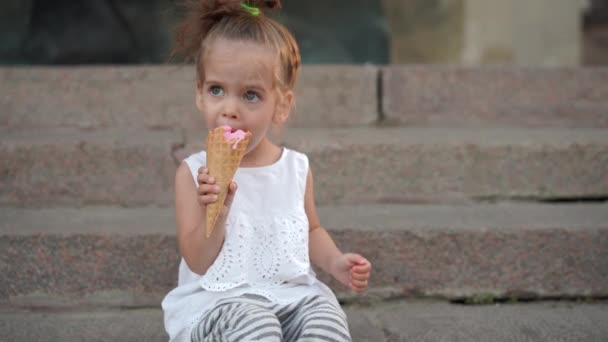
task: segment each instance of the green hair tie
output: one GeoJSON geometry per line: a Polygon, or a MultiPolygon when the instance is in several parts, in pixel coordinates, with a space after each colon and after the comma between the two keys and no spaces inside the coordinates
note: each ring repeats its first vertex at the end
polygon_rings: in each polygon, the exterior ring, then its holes
{"type": "Polygon", "coordinates": [[[244,2],[241,2],[241,7],[248,11],[251,15],[256,16],[258,16],[260,13],[261,12],[259,8],[252,6],[250,6],[244,2]]]}

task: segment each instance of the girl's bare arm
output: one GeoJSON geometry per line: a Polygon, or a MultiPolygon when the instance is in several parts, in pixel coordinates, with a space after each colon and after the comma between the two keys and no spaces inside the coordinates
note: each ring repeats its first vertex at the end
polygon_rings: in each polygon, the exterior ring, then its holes
{"type": "MultiPolygon", "coordinates": [[[[175,201],[177,236],[180,254],[185,260],[190,270],[198,274],[204,274],[216,259],[222,247],[225,235],[225,217],[227,213],[227,207],[222,210],[223,217],[219,218],[210,238],[205,238],[206,227],[205,212],[207,204],[217,201],[214,179],[207,175],[204,168],[200,169],[197,179],[199,186],[194,183],[189,169],[186,163],[181,163],[176,173],[175,184],[175,201]]],[[[226,198],[226,202],[229,208],[236,186],[231,188],[226,198]]]]}
{"type": "Polygon", "coordinates": [[[312,172],[309,170],[307,178],[307,181],[305,197],[305,208],[309,223],[309,250],[310,258],[313,264],[319,267],[324,271],[333,275],[334,273],[333,267],[335,262],[342,254],[327,231],[321,225],[316,211],[316,207],[314,201],[312,172]]]}
{"type": "Polygon", "coordinates": [[[355,292],[364,292],[368,287],[368,281],[370,277],[371,267],[371,263],[364,257],[355,253],[343,253],[339,250],[327,231],[320,225],[314,202],[312,173],[309,171],[307,182],[305,198],[305,208],[309,221],[310,228],[309,237],[309,252],[311,261],[316,265],[355,292]]]}

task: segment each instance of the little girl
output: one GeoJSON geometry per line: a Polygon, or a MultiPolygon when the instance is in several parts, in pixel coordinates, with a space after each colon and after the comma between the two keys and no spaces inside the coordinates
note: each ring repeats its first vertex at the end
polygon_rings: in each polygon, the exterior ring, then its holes
{"type": "Polygon", "coordinates": [[[264,15],[264,11],[280,7],[280,1],[261,1],[199,0],[189,2],[190,14],[179,28],[176,52],[184,53],[195,60],[197,73],[196,104],[210,130],[225,125],[252,133],[252,138],[228,192],[224,206],[210,237],[206,239],[205,214],[207,205],[216,201],[219,188],[206,168],[206,154],[203,150],[186,158],[176,172],[175,199],[178,244],[181,256],[178,285],[162,301],[166,329],[172,341],[351,341],[345,314],[330,289],[317,279],[311,267],[310,261],[356,292],[367,290],[371,267],[370,262],[360,255],[341,252],[319,222],[314,204],[313,179],[305,154],[274,145],[267,136],[270,126],[285,124],[294,102],[294,88],[301,60],[296,42],[286,28],[264,15]]]}

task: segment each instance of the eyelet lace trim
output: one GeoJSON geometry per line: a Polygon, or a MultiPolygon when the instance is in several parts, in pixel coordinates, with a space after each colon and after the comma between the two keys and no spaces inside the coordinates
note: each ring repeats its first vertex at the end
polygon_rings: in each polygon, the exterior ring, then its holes
{"type": "Polygon", "coordinates": [[[224,244],[215,262],[200,280],[200,284],[203,289],[210,291],[225,291],[246,284],[256,288],[271,288],[276,287],[294,278],[307,273],[310,267],[308,252],[308,222],[305,215],[281,215],[270,219],[266,217],[257,219],[242,215],[228,218],[224,244]]]}

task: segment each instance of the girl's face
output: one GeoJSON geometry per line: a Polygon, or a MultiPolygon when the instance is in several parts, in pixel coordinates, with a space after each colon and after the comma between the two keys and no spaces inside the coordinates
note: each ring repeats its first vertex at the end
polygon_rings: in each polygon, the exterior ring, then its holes
{"type": "Polygon", "coordinates": [[[269,128],[273,122],[280,123],[286,120],[289,111],[279,103],[279,95],[274,85],[274,76],[277,60],[276,55],[272,49],[255,43],[222,39],[218,39],[206,48],[206,54],[202,57],[205,79],[197,82],[197,91],[196,102],[198,109],[204,114],[208,130],[221,126],[227,125],[233,128],[252,132],[252,138],[247,152],[252,150],[264,139],[269,128]]]}

